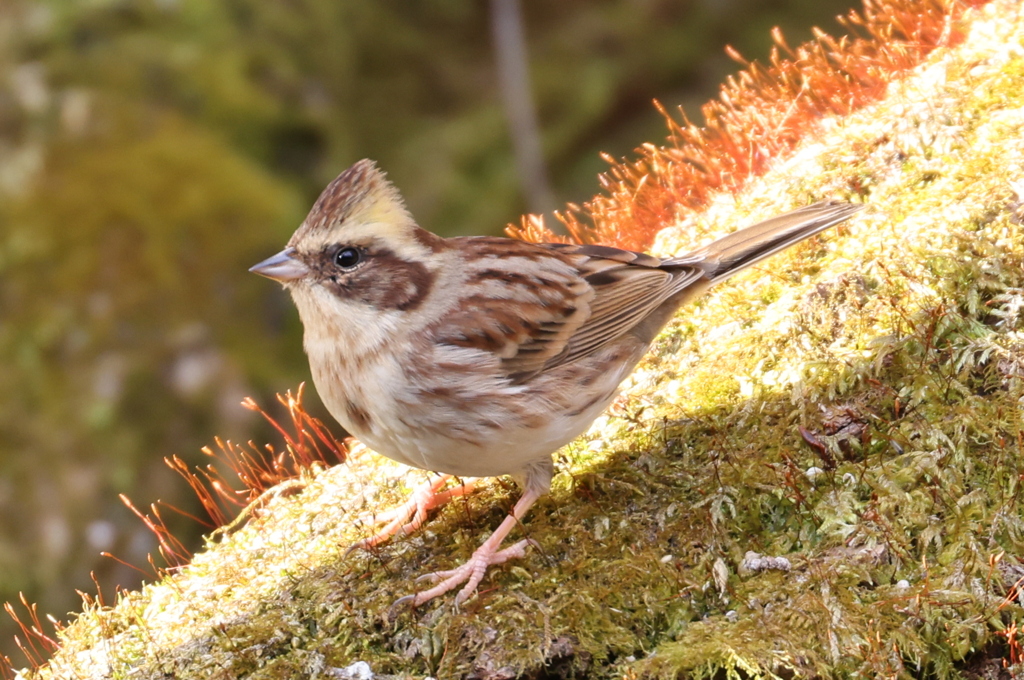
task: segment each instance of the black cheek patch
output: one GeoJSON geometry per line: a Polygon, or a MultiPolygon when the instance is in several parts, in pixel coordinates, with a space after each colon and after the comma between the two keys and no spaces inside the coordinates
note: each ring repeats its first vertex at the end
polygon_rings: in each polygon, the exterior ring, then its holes
{"type": "Polygon", "coordinates": [[[422,262],[403,260],[389,250],[372,250],[366,252],[364,262],[353,271],[339,273],[324,279],[323,284],[340,298],[362,302],[381,310],[412,311],[421,305],[429,293],[435,277],[422,262]]]}

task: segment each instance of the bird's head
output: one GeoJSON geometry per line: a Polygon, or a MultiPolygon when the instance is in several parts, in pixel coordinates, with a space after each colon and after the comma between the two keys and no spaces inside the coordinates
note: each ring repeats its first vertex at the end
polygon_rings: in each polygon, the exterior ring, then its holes
{"type": "Polygon", "coordinates": [[[372,161],[363,159],[341,173],[322,193],[304,221],[292,236],[284,250],[252,267],[251,271],[282,283],[292,294],[308,334],[311,325],[332,326],[342,322],[357,322],[392,311],[409,312],[421,305],[431,288],[434,278],[432,262],[437,253],[445,249],[445,240],[418,227],[406,208],[398,191],[372,161]]]}

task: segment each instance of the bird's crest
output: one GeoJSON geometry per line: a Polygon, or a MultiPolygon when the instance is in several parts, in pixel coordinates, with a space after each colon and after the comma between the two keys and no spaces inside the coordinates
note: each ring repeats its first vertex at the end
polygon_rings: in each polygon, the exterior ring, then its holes
{"type": "Polygon", "coordinates": [[[289,243],[291,247],[301,242],[319,241],[327,238],[342,225],[373,225],[380,233],[406,231],[415,223],[407,210],[400,194],[373,161],[366,159],[357,162],[343,172],[324,189],[301,226],[296,231],[289,243]]]}

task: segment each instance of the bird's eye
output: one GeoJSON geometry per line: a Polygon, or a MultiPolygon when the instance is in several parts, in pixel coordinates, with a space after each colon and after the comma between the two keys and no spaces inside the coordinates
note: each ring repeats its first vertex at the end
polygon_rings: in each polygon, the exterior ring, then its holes
{"type": "Polygon", "coordinates": [[[337,266],[343,269],[350,269],[356,266],[362,259],[362,255],[358,249],[351,247],[346,247],[341,249],[335,254],[334,261],[337,266]]]}

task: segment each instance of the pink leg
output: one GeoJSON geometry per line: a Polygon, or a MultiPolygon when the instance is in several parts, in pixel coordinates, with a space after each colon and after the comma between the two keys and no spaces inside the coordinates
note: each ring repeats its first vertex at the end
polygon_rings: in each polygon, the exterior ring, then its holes
{"type": "Polygon", "coordinates": [[[376,519],[387,523],[377,534],[359,541],[350,546],[345,554],[360,548],[366,549],[374,547],[395,535],[408,535],[420,528],[425,521],[429,510],[442,506],[454,498],[462,496],[473,491],[474,487],[472,483],[464,483],[457,487],[443,491],[439,491],[453,475],[441,475],[415,489],[408,500],[399,507],[380,515],[376,519]]]}
{"type": "Polygon", "coordinates": [[[441,581],[428,590],[399,599],[395,604],[410,602],[413,606],[418,606],[449,591],[459,585],[466,583],[454,600],[457,607],[472,595],[483,578],[487,568],[524,555],[528,545],[535,544],[531,539],[524,539],[505,549],[498,549],[505,538],[520,521],[528,510],[540,496],[539,492],[527,490],[518,501],[512,512],[480,547],[474,553],[468,561],[456,569],[431,573],[420,578],[441,581]]]}

